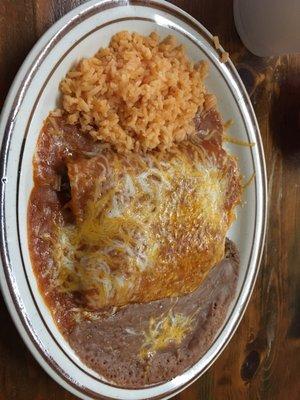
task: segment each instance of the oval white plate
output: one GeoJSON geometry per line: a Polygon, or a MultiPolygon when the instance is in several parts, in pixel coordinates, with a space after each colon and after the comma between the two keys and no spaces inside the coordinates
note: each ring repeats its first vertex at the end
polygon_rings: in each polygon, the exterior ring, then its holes
{"type": "Polygon", "coordinates": [[[42,367],[59,383],[82,399],[99,398],[134,399],[169,398],[190,384],[208,368],[225,347],[240,321],[250,296],[258,270],[264,239],[266,215],[266,179],[264,158],[258,126],[248,97],[241,81],[232,63],[222,64],[219,60],[220,54],[213,48],[212,37],[206,29],[194,19],[178,8],[164,1],[157,0],[115,1],[111,0],[101,1],[93,0],[75,9],[55,24],[38,42],[28,56],[15,79],[8,96],[1,117],[2,148],[1,153],[1,248],[2,267],[0,273],[2,291],[15,324],[28,347],[42,367]],[[55,106],[58,96],[58,84],[75,61],[93,55],[99,48],[107,45],[112,35],[121,30],[133,30],[143,34],[148,34],[155,29],[162,37],[172,33],[184,44],[190,57],[195,60],[207,59],[211,68],[207,84],[209,91],[216,94],[220,111],[224,120],[231,118],[235,121],[230,133],[241,140],[257,143],[254,147],[228,146],[230,152],[238,156],[241,170],[246,180],[255,172],[255,180],[244,193],[245,206],[239,208],[237,219],[229,235],[236,243],[240,251],[241,261],[237,293],[224,325],[205,355],[189,370],[166,383],[136,390],[122,389],[108,383],[81,362],[58,331],[38,290],[28,252],[26,217],[28,200],[32,186],[32,157],[43,120],[55,106]]]}

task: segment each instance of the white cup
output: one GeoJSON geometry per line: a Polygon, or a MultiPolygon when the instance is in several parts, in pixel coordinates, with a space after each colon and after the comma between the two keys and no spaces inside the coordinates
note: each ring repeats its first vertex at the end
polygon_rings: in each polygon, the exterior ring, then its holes
{"type": "Polygon", "coordinates": [[[234,14],[235,24],[240,37],[245,46],[254,54],[263,57],[280,55],[300,52],[300,0],[234,0],[234,14]]]}

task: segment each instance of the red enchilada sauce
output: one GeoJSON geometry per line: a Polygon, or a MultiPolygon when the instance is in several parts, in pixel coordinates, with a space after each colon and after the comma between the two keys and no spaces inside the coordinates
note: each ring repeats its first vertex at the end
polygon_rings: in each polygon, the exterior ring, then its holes
{"type": "MultiPolygon", "coordinates": [[[[108,307],[94,310],[86,304],[80,291],[63,291],[57,284],[57,269],[53,255],[56,227],[65,223],[73,223],[75,217],[70,206],[71,192],[66,163],[83,157],[90,158],[101,151],[101,145],[95,142],[87,135],[81,134],[78,129],[65,123],[63,117],[49,116],[39,137],[34,162],[34,185],[28,207],[28,227],[31,259],[41,293],[58,327],[82,361],[97,372],[107,380],[124,387],[139,387],[168,380],[181,373],[196,362],[207,350],[225,319],[236,288],[239,259],[237,251],[233,243],[227,240],[224,259],[212,269],[200,287],[191,293],[178,297],[166,298],[145,303],[130,304],[120,307],[108,307]]],[[[200,140],[206,139],[206,146],[208,150],[222,142],[223,127],[217,112],[212,109],[202,117],[198,116],[195,121],[200,140]]],[[[227,193],[227,201],[234,201],[229,197],[236,195],[234,190],[227,193]]]]}

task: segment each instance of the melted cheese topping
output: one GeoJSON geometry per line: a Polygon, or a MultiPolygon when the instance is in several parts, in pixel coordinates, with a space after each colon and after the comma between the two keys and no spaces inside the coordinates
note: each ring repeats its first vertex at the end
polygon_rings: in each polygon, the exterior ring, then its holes
{"type": "Polygon", "coordinates": [[[149,328],[147,332],[144,332],[144,338],[143,343],[140,350],[140,357],[143,359],[149,358],[155,354],[158,351],[167,347],[172,343],[176,344],[180,344],[188,332],[192,331],[192,327],[194,318],[180,313],[174,313],[171,309],[166,316],[161,319],[157,319],[151,318],[149,322],[149,328]]]}
{"type": "Polygon", "coordinates": [[[219,162],[213,152],[209,158],[200,146],[193,148],[189,145],[182,144],[171,152],[165,153],[163,157],[158,153],[139,156],[132,154],[124,158],[108,152],[105,157],[110,168],[104,181],[102,176],[95,180],[93,190],[87,194],[86,177],[83,161],[80,165],[84,179],[77,176],[70,186],[74,188],[72,195],[87,196],[83,212],[84,217],[75,225],[58,227],[54,250],[54,256],[59,273],[58,286],[65,291],[79,291],[84,294],[87,303],[92,309],[110,305],[122,305],[131,302],[144,302],[191,292],[199,285],[211,267],[223,258],[225,235],[233,219],[232,206],[226,209],[225,205],[234,170],[227,173],[232,162],[227,155],[219,162]]]}

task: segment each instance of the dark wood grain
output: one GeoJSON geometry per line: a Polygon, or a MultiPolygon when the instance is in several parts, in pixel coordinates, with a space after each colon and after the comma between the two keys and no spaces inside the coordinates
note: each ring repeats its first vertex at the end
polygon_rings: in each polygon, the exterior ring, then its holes
{"type": "MultiPolygon", "coordinates": [[[[265,400],[300,399],[300,166],[300,56],[295,55],[262,59],[250,54],[241,43],[234,27],[231,0],[175,0],[171,2],[186,10],[201,22],[214,34],[219,36],[222,44],[230,53],[250,94],[258,119],[265,149],[269,184],[269,217],[266,244],[261,268],[253,295],[242,322],[227,348],[206,374],[176,398],[182,400],[260,399],[265,400]]],[[[0,103],[1,107],[13,78],[26,55],[34,43],[51,24],[75,6],[85,1],[78,0],[0,0],[0,103]]],[[[43,372],[26,348],[12,323],[2,299],[0,297],[0,400],[67,400],[75,398],[60,387],[43,372]]]]}

